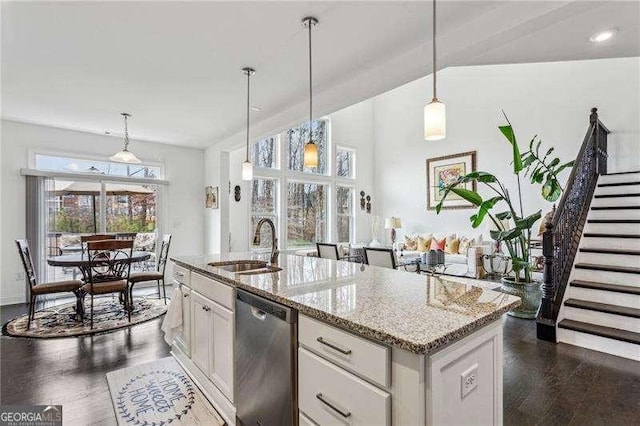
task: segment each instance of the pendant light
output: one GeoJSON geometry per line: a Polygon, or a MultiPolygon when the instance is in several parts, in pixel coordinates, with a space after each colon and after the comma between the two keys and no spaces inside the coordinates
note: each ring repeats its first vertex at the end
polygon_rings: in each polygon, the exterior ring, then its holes
{"type": "Polygon", "coordinates": [[[318,19],[314,17],[305,17],[302,21],[303,24],[308,30],[309,60],[309,139],[304,148],[304,152],[303,163],[305,167],[318,167],[318,149],[313,140],[313,133],[312,92],[312,48],[311,33],[312,27],[318,24],[318,19]]]}
{"type": "Polygon", "coordinates": [[[246,158],[242,165],[242,180],[251,181],[253,176],[253,168],[252,164],[249,160],[249,145],[250,109],[250,77],[255,73],[255,69],[248,67],[242,69],[243,73],[247,76],[247,88],[246,131],[246,158]]]}
{"type": "Polygon", "coordinates": [[[424,109],[424,120],[425,140],[432,141],[441,140],[446,137],[446,116],[445,105],[438,100],[436,92],[437,82],[436,53],[436,0],[433,0],[433,59],[432,57],[433,71],[432,75],[433,83],[433,99],[424,109]]]}
{"type": "Polygon", "coordinates": [[[132,116],[128,113],[121,113],[124,119],[124,137],[125,135],[124,144],[124,149],[118,152],[109,158],[110,160],[115,162],[135,164],[140,164],[142,161],[135,156],[132,152],[128,150],[129,142],[128,126],[127,119],[132,116]]]}

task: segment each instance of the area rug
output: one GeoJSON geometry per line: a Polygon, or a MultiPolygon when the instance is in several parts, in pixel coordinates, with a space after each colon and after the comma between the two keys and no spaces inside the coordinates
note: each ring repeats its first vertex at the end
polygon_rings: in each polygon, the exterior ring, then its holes
{"type": "Polygon", "coordinates": [[[114,371],[106,374],[109,388],[118,424],[123,425],[152,426],[169,425],[225,425],[224,421],[178,364],[171,356],[151,362],[114,371]]]}
{"type": "Polygon", "coordinates": [[[118,299],[109,297],[94,298],[94,328],[90,329],[90,298],[85,299],[85,317],[83,322],[77,322],[75,312],[75,302],[62,305],[36,312],[29,331],[27,328],[28,315],[24,315],[7,322],[2,329],[3,334],[16,337],[43,338],[52,338],[69,337],[101,333],[115,330],[144,322],[158,317],[166,313],[167,307],[162,299],[148,298],[134,298],[134,309],[131,315],[131,323],[129,323],[127,315],[118,299]]]}

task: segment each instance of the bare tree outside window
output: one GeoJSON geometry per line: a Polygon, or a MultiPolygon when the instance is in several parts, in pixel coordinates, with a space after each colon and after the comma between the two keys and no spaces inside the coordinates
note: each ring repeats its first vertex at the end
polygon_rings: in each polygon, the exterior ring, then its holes
{"type": "Polygon", "coordinates": [[[342,178],[355,178],[355,152],[352,150],[339,147],[336,150],[336,176],[342,178]]]}
{"type": "Polygon", "coordinates": [[[326,199],[328,186],[321,184],[311,183],[289,182],[287,186],[287,246],[291,247],[310,246],[317,242],[321,242],[325,241],[326,235],[326,226],[327,206],[326,199]]]}
{"type": "Polygon", "coordinates": [[[337,236],[338,242],[351,242],[351,238],[353,223],[353,195],[354,191],[353,188],[342,186],[338,186],[336,190],[337,220],[337,236]]]}
{"type": "Polygon", "coordinates": [[[293,128],[289,129],[285,132],[286,138],[288,170],[308,173],[321,174],[327,174],[328,147],[326,130],[328,125],[325,120],[313,120],[313,140],[318,146],[318,168],[306,168],[303,163],[304,147],[309,140],[309,123],[305,123],[293,128]]]}
{"type": "Polygon", "coordinates": [[[264,168],[277,168],[277,141],[275,136],[271,137],[265,138],[254,143],[251,148],[251,161],[255,167],[264,168]]]}
{"type": "MultiPolygon", "coordinates": [[[[277,225],[277,179],[255,178],[252,183],[251,221],[251,229],[250,238],[253,239],[253,233],[259,220],[263,218],[269,218],[277,225]]],[[[271,247],[272,239],[272,235],[267,226],[261,229],[261,247],[271,247]]]]}

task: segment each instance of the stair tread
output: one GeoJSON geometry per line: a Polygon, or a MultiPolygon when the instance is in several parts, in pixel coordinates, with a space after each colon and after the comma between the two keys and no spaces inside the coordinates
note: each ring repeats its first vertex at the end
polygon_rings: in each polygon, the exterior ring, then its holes
{"type": "Polygon", "coordinates": [[[618,272],[636,274],[640,274],[640,268],[636,267],[626,266],[621,266],[607,265],[588,263],[578,263],[574,266],[579,269],[586,269],[599,270],[613,272],[618,272]]]}
{"type": "Polygon", "coordinates": [[[596,185],[599,187],[610,187],[623,186],[640,185],[640,181],[631,181],[627,182],[621,182],[607,183],[603,183],[596,185]]]}
{"type": "Polygon", "coordinates": [[[586,248],[584,247],[579,249],[581,252],[594,253],[610,254],[621,255],[640,255],[640,250],[624,249],[620,249],[598,248],[586,248]]]}
{"type": "Polygon", "coordinates": [[[631,197],[635,197],[640,196],[640,193],[625,193],[623,194],[600,194],[594,195],[594,198],[612,198],[631,197]]]}
{"type": "Polygon", "coordinates": [[[640,219],[590,219],[586,222],[591,223],[608,223],[623,224],[627,224],[640,223],[640,219]]]}
{"type": "Polygon", "coordinates": [[[636,206],[630,205],[628,206],[593,206],[592,205],[591,210],[635,210],[640,209],[640,206],[636,206]]]}
{"type": "Polygon", "coordinates": [[[570,307],[591,310],[606,313],[636,318],[640,318],[640,309],[597,302],[574,299],[571,298],[564,301],[564,305],[570,307]]]}
{"type": "Polygon", "coordinates": [[[604,283],[596,282],[592,281],[578,280],[574,280],[569,284],[574,287],[584,288],[607,291],[622,293],[632,294],[636,295],[640,295],[640,287],[635,287],[616,284],[604,283]]]}
{"type": "Polygon", "coordinates": [[[620,234],[604,233],[600,233],[589,232],[582,234],[586,237],[610,238],[640,238],[640,234],[620,234]]]}
{"type": "Polygon", "coordinates": [[[558,327],[571,330],[608,338],[635,344],[640,344],[640,333],[608,327],[567,319],[563,319],[558,323],[558,327]]]}

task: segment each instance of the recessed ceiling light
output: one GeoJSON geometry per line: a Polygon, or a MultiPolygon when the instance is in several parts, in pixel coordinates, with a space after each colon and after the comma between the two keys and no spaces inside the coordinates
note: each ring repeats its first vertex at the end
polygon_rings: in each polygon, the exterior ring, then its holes
{"type": "Polygon", "coordinates": [[[257,106],[253,106],[252,105],[251,110],[254,111],[258,112],[262,110],[262,108],[257,106]]]}
{"type": "Polygon", "coordinates": [[[609,30],[603,31],[595,34],[591,36],[589,40],[592,42],[597,43],[603,42],[612,38],[618,31],[619,30],[614,28],[609,30]]]}

